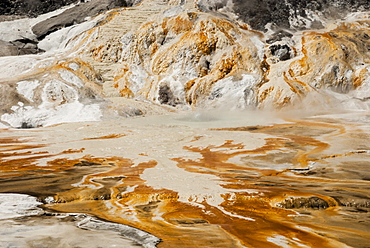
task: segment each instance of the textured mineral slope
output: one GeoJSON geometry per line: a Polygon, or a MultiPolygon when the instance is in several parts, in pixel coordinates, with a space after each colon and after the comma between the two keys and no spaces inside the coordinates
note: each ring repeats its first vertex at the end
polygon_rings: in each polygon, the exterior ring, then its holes
{"type": "MultiPolygon", "coordinates": [[[[123,102],[118,98],[129,99],[133,102],[146,101],[179,109],[202,108],[244,109],[249,108],[267,109],[296,108],[338,108],[352,110],[369,109],[369,56],[370,38],[368,4],[358,2],[345,4],[339,0],[332,3],[317,2],[317,6],[309,1],[303,2],[287,1],[284,6],[292,11],[284,14],[290,24],[285,24],[276,19],[260,23],[265,29],[256,26],[263,13],[278,14],[273,11],[281,5],[276,1],[270,1],[266,10],[257,4],[252,6],[258,9],[254,17],[249,14],[241,14],[251,6],[237,1],[228,2],[204,1],[146,0],[132,7],[118,8],[90,17],[87,21],[75,25],[51,24],[63,18],[82,21],[81,16],[76,9],[91,5],[72,6],[61,13],[29,20],[30,29],[18,33],[37,40],[37,48],[43,50],[44,54],[13,57],[3,57],[0,61],[1,67],[1,120],[5,125],[18,126],[39,126],[72,120],[67,118],[49,121],[44,112],[52,112],[57,116],[73,113],[65,107],[72,103],[80,105],[80,110],[94,106],[86,120],[100,119],[108,108],[102,102],[123,102]]],[[[5,27],[1,37],[9,37],[11,33],[5,27]]],[[[17,20],[6,25],[25,23],[25,20],[17,20]]],[[[144,113],[140,108],[131,112],[144,113]]],[[[84,120],[83,115],[74,121],[84,120]]]]}

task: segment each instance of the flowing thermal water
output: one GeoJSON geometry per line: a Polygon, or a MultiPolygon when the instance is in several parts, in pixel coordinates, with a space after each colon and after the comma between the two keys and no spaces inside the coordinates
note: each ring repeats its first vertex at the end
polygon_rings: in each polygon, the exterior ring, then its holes
{"type": "Polygon", "coordinates": [[[0,189],[2,193],[1,221],[3,227],[0,240],[9,247],[35,246],[42,244],[51,247],[130,247],[131,242],[123,239],[128,238],[146,247],[151,247],[160,241],[159,247],[366,247],[369,239],[369,199],[368,193],[370,188],[368,166],[370,160],[369,143],[370,117],[367,112],[327,114],[294,118],[291,114],[281,115],[248,111],[227,112],[221,111],[202,111],[156,116],[109,120],[97,122],[72,123],[34,129],[9,129],[1,131],[1,167],[0,189]],[[85,219],[97,221],[84,228],[85,219]],[[123,232],[126,224],[133,230],[123,232]]]}

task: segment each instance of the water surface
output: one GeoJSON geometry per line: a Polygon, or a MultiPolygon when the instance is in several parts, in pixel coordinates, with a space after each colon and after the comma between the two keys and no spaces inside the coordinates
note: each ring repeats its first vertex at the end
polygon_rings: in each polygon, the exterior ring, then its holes
{"type": "MultiPolygon", "coordinates": [[[[84,214],[105,224],[103,228],[80,229],[76,219],[65,221],[48,216],[25,216],[1,220],[8,231],[20,226],[24,230],[22,238],[14,235],[0,236],[1,243],[28,242],[30,236],[41,235],[45,230],[63,226],[60,232],[31,241],[45,244],[59,240],[58,244],[77,229],[88,236],[104,237],[115,245],[118,240],[122,239],[120,246],[129,247],[123,242],[150,247],[160,240],[156,247],[369,247],[370,231],[370,174],[368,170],[370,163],[370,118],[367,112],[299,117],[279,117],[268,113],[258,114],[251,112],[198,112],[192,113],[124,119],[96,122],[74,123],[34,129],[9,129],[0,131],[0,192],[24,194],[35,197],[39,203],[37,207],[48,213],[64,214],[64,219],[72,213],[84,214]],[[143,231],[147,238],[138,242],[135,232],[119,232],[125,225],[143,231]],[[38,223],[29,236],[28,229],[36,218],[38,223]]],[[[88,247],[89,239],[81,239],[70,246],[88,247]]]]}

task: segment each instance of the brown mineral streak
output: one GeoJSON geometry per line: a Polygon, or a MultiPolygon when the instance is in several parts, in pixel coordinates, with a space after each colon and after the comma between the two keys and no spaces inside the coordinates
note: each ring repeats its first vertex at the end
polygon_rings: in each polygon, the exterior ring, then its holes
{"type": "Polygon", "coordinates": [[[4,173],[5,172],[24,171],[33,170],[37,169],[37,164],[36,162],[38,159],[50,157],[47,153],[37,152],[39,153],[34,153],[30,151],[25,152],[21,150],[30,150],[43,147],[43,145],[39,145],[21,144],[23,142],[16,138],[1,138],[0,155],[0,172],[4,173]],[[24,158],[14,158],[12,157],[22,156],[24,158]],[[37,156],[31,156],[36,154],[37,156]],[[43,155],[37,155],[42,153],[43,155]],[[23,152],[16,152],[21,151],[23,152]]]}
{"type": "Polygon", "coordinates": [[[109,134],[111,135],[107,135],[99,137],[85,138],[84,139],[84,140],[88,140],[103,139],[111,139],[120,138],[126,136],[125,134],[109,134]]]}

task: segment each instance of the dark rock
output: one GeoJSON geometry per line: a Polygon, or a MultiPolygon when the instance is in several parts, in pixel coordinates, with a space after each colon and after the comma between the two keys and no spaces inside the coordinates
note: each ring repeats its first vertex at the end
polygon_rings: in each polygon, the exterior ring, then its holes
{"type": "Polygon", "coordinates": [[[35,128],[35,126],[33,124],[25,122],[22,122],[22,124],[20,128],[22,129],[26,129],[35,128]]]}
{"type": "Polygon", "coordinates": [[[257,98],[255,90],[252,88],[247,87],[247,88],[244,89],[244,99],[247,106],[253,107],[257,107],[257,98]]]}
{"type": "Polygon", "coordinates": [[[20,39],[10,42],[12,44],[17,47],[18,51],[18,55],[32,54],[36,54],[44,51],[38,48],[37,44],[39,43],[35,41],[25,38],[24,39],[20,39]]]}
{"type": "Polygon", "coordinates": [[[18,48],[14,45],[8,42],[0,40],[0,57],[5,56],[14,56],[18,55],[18,48]]]}
{"type": "Polygon", "coordinates": [[[185,219],[181,220],[176,220],[177,223],[181,225],[188,225],[203,224],[208,224],[209,222],[205,220],[201,219],[185,219]]]}
{"type": "Polygon", "coordinates": [[[167,84],[163,84],[159,86],[159,91],[158,96],[159,94],[158,101],[162,104],[166,104],[171,106],[175,106],[179,104],[180,103],[178,99],[173,93],[170,88],[167,84]]]}
{"type": "Polygon", "coordinates": [[[160,85],[159,92],[159,97],[158,99],[161,104],[168,104],[170,100],[171,99],[173,98],[173,94],[170,89],[168,85],[160,85]]]}
{"type": "Polygon", "coordinates": [[[81,160],[80,162],[74,165],[75,166],[87,166],[102,165],[99,163],[97,163],[84,160],[81,160]]]}
{"type": "Polygon", "coordinates": [[[126,106],[128,107],[124,107],[117,113],[121,116],[128,117],[139,116],[144,115],[144,112],[141,110],[137,108],[130,106],[126,106]]]}
{"type": "Polygon", "coordinates": [[[211,100],[218,99],[216,98],[221,98],[223,96],[221,92],[221,89],[218,88],[218,89],[212,91],[211,94],[210,94],[208,99],[211,100]]]}
{"type": "MultiPolygon", "coordinates": [[[[366,0],[336,0],[332,1],[326,0],[288,0],[284,1],[278,0],[228,0],[233,2],[233,11],[241,20],[250,25],[254,30],[266,31],[266,24],[272,24],[275,30],[284,29],[305,29],[306,27],[304,23],[298,24],[298,26],[292,27],[289,22],[290,18],[302,17],[308,19],[305,11],[307,10],[321,13],[326,18],[339,18],[350,12],[370,10],[370,1],[366,0]]],[[[216,1],[200,1],[199,6],[203,9],[207,9],[211,11],[216,11],[226,6],[228,2],[227,0],[220,0],[216,1]]],[[[322,26],[320,22],[317,20],[312,22],[312,28],[316,28],[322,26]]]]}
{"type": "MultiPolygon", "coordinates": [[[[80,4],[70,9],[65,10],[64,12],[56,16],[54,16],[46,20],[36,24],[32,29],[33,33],[36,35],[38,40],[42,40],[45,36],[62,28],[74,25],[75,24],[82,23],[85,19],[87,17],[96,15],[111,8],[118,7],[122,7],[114,3],[119,2],[123,1],[111,0],[95,0],[97,1],[92,1],[80,4]]],[[[123,5],[126,6],[125,2],[123,5]]]]}
{"type": "Polygon", "coordinates": [[[130,6],[137,1],[132,0],[96,0],[91,2],[82,3],[72,8],[66,10],[62,13],[58,15],[36,24],[32,29],[33,33],[36,35],[38,40],[42,40],[45,36],[62,28],[70,26],[84,22],[86,19],[86,17],[91,17],[108,10],[114,8],[130,6]]]}
{"type": "Polygon", "coordinates": [[[282,202],[281,202],[276,206],[288,209],[310,208],[315,209],[325,209],[329,207],[330,207],[329,203],[322,199],[318,197],[312,197],[308,198],[300,197],[296,198],[293,197],[286,199],[282,202]]]}
{"type": "MultiPolygon", "coordinates": [[[[78,1],[80,0],[0,0],[0,15],[7,15],[22,16],[35,17],[42,14],[54,11],[60,8],[71,4],[80,2],[85,4],[85,0],[78,1]]],[[[117,6],[131,6],[139,3],[143,0],[110,0],[111,4],[117,6]]],[[[97,0],[93,0],[90,2],[97,2],[97,0]]],[[[109,6],[110,8],[113,6],[109,6]]]]}
{"type": "Polygon", "coordinates": [[[56,10],[62,7],[73,3],[77,3],[79,0],[58,0],[60,1],[52,0],[2,0],[0,3],[0,15],[25,15],[30,17],[34,17],[42,14],[56,10]]]}
{"type": "Polygon", "coordinates": [[[283,61],[287,60],[291,58],[291,48],[287,45],[282,45],[278,44],[276,45],[271,45],[269,48],[271,52],[272,55],[276,57],[281,61],[283,61]]]}
{"type": "Polygon", "coordinates": [[[346,195],[338,195],[332,197],[337,201],[339,205],[344,207],[361,208],[365,208],[370,209],[370,199],[368,196],[364,195],[357,195],[359,196],[354,195],[350,196],[346,195]]]}
{"type": "Polygon", "coordinates": [[[37,46],[38,42],[37,41],[26,38],[22,38],[24,39],[19,39],[12,42],[13,44],[16,43],[21,44],[19,45],[18,46],[26,44],[32,44],[36,46],[37,46]]]}
{"type": "Polygon", "coordinates": [[[37,45],[37,42],[26,38],[25,39],[21,39],[9,42],[4,41],[0,40],[0,57],[7,56],[15,56],[27,54],[36,54],[44,51],[40,49],[39,49],[37,45]]]}

